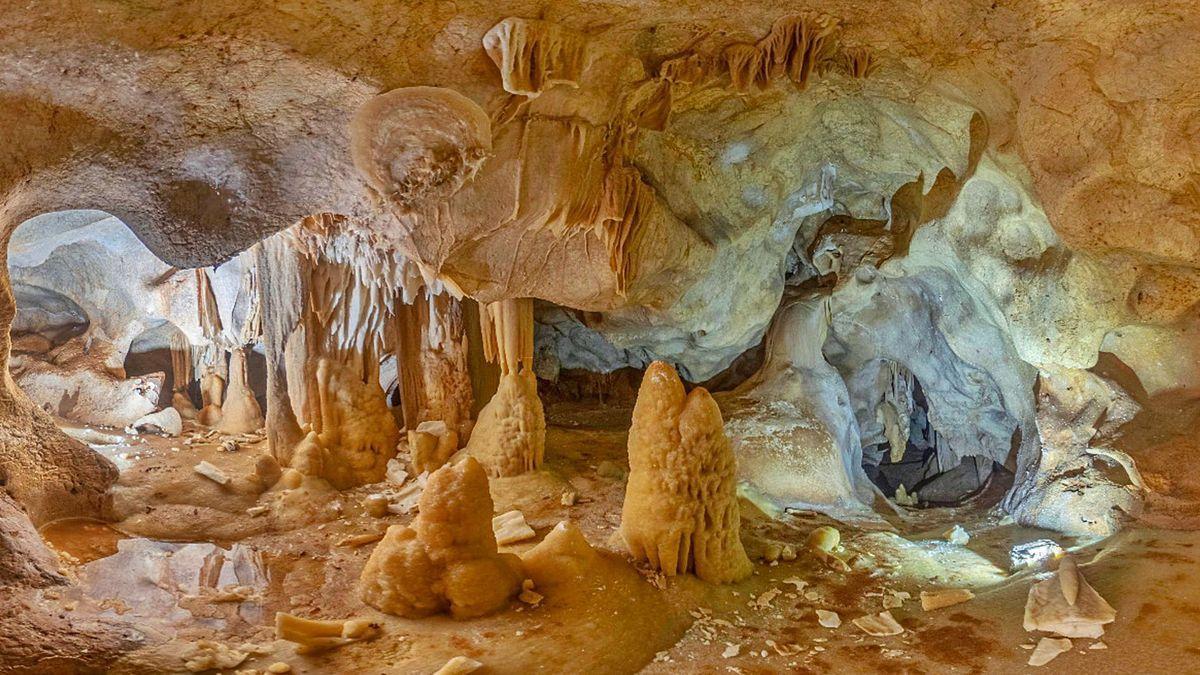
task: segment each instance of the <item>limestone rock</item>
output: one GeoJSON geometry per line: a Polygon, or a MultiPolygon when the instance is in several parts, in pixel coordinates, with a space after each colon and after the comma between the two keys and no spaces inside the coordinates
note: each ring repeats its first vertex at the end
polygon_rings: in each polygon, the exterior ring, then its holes
{"type": "Polygon", "coordinates": [[[1104,625],[1115,620],[1116,612],[1088,583],[1079,571],[1073,558],[1068,555],[1061,559],[1057,572],[1051,578],[1033,585],[1030,589],[1024,613],[1024,628],[1028,631],[1041,631],[1053,633],[1069,638],[1097,638],[1104,634],[1104,625]]]}
{"type": "Polygon", "coordinates": [[[372,553],[362,573],[359,588],[363,601],[383,611],[412,619],[446,611],[456,618],[469,618],[492,613],[500,609],[519,592],[523,578],[520,559],[508,554],[499,554],[491,521],[493,506],[486,474],[476,460],[468,458],[461,462],[445,466],[431,474],[420,499],[419,513],[410,526],[392,526],[372,553]]]}
{"type": "Polygon", "coordinates": [[[1028,659],[1028,665],[1037,667],[1047,664],[1059,655],[1070,651],[1073,645],[1070,639],[1043,637],[1039,641],[1028,659]]]}
{"type": "Polygon", "coordinates": [[[671,366],[655,361],[647,371],[637,399],[628,441],[630,470],[619,531],[633,558],[646,561],[669,576],[691,572],[715,584],[736,581],[750,574],[751,566],[740,539],[740,520],[736,491],[736,462],[724,431],[720,411],[706,390],[700,387],[685,395],[683,384],[671,366]]]}
{"type": "Polygon", "coordinates": [[[179,436],[182,432],[182,418],[177,410],[173,407],[169,407],[157,412],[141,417],[131,425],[134,429],[141,431],[145,430],[156,431],[168,436],[179,436]]]}

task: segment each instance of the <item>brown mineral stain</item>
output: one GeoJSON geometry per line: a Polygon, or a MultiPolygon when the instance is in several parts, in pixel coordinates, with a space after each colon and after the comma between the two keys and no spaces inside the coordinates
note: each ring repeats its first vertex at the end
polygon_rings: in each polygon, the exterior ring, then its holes
{"type": "Polygon", "coordinates": [[[977,671],[982,660],[998,649],[998,644],[993,640],[966,626],[960,625],[950,625],[928,629],[917,633],[921,653],[935,660],[952,666],[971,667],[973,671],[977,671]]]}

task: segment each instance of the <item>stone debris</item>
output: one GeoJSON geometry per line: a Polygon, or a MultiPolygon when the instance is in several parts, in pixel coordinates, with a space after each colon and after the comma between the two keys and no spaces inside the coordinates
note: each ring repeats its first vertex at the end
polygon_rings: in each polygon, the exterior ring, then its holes
{"type": "Polygon", "coordinates": [[[1065,554],[1064,549],[1054,541],[1047,539],[1041,539],[1016,545],[1010,551],[1011,566],[1013,570],[1040,568],[1049,560],[1060,558],[1065,554]]]}
{"type": "Polygon", "coordinates": [[[598,476],[616,481],[625,481],[627,476],[627,471],[620,465],[610,460],[605,460],[600,463],[596,470],[598,476]]]}
{"type": "Polygon", "coordinates": [[[382,518],[387,516],[389,512],[388,510],[389,502],[386,495],[379,493],[373,493],[366,496],[363,501],[363,507],[367,514],[375,518],[382,518]]]}
{"type": "Polygon", "coordinates": [[[231,584],[217,589],[201,589],[199,595],[185,597],[202,599],[212,603],[239,603],[253,600],[257,600],[261,597],[252,586],[231,584]]]}
{"type": "Polygon", "coordinates": [[[955,524],[952,528],[946,531],[943,536],[947,541],[955,545],[964,546],[970,541],[970,535],[961,525],[955,524]]]}
{"type": "Polygon", "coordinates": [[[738,656],[740,652],[740,644],[726,643],[727,645],[720,655],[724,658],[732,658],[738,656]]]}
{"type": "Polygon", "coordinates": [[[818,621],[821,626],[832,629],[838,628],[842,623],[838,612],[821,609],[815,609],[816,613],[818,617],[818,621]]]}
{"type": "Polygon", "coordinates": [[[1101,641],[1097,641],[1089,645],[1089,649],[1094,650],[1103,650],[1108,649],[1107,644],[1101,641]]]}
{"type": "Polygon", "coordinates": [[[202,461],[198,464],[194,466],[194,471],[220,485],[225,486],[230,484],[231,478],[220,469],[207,461],[202,461]]]}
{"type": "Polygon", "coordinates": [[[445,663],[434,675],[466,675],[474,672],[483,667],[483,663],[464,656],[456,656],[445,663]]]}
{"type": "Polygon", "coordinates": [[[889,589],[883,594],[882,603],[884,609],[893,609],[902,607],[904,602],[911,599],[911,594],[905,591],[897,591],[889,589]]]}
{"type": "Polygon", "coordinates": [[[393,458],[388,461],[386,467],[386,477],[387,481],[396,485],[403,485],[408,478],[408,474],[403,463],[398,458],[393,458]]]}
{"type": "Polygon", "coordinates": [[[235,439],[225,439],[220,443],[219,450],[222,452],[236,452],[240,450],[240,444],[235,439]]]}
{"type": "Polygon", "coordinates": [[[1069,638],[1097,638],[1104,634],[1104,625],[1115,620],[1116,612],[1087,582],[1079,571],[1073,558],[1069,555],[1062,558],[1057,571],[1050,579],[1034,584],[1030,589],[1024,613],[1024,628],[1028,631],[1039,631],[1057,634],[1069,638]]]}
{"type": "Polygon", "coordinates": [[[749,603],[750,607],[762,610],[770,608],[774,599],[783,593],[779,588],[772,588],[765,591],[749,603]]]}
{"type": "Polygon", "coordinates": [[[288,664],[284,662],[276,662],[269,665],[266,669],[268,673],[277,674],[283,674],[292,672],[292,667],[288,664]]]}
{"type": "Polygon", "coordinates": [[[376,532],[374,533],[366,533],[348,536],[335,543],[336,547],[356,548],[380,541],[384,536],[385,532],[376,532]]]}
{"type": "Polygon", "coordinates": [[[197,673],[209,670],[231,669],[237,667],[249,657],[249,652],[236,650],[214,641],[201,640],[195,643],[181,655],[184,660],[184,666],[188,671],[197,673]]]}
{"type": "Polygon", "coordinates": [[[815,529],[809,534],[806,543],[811,554],[827,566],[837,571],[844,572],[850,572],[848,564],[833,553],[840,545],[840,532],[832,526],[822,526],[815,529]]]}
{"type": "Polygon", "coordinates": [[[563,506],[572,506],[577,503],[578,493],[572,490],[563,491],[560,502],[563,506]]]}
{"type": "Polygon", "coordinates": [[[381,631],[380,625],[365,619],[331,620],[320,620],[308,619],[277,611],[275,618],[275,630],[276,638],[298,644],[297,653],[306,654],[342,646],[354,642],[372,639],[378,636],[381,631]]]}
{"type": "Polygon", "coordinates": [[[1056,638],[1044,637],[1039,640],[1036,647],[1031,654],[1028,661],[1028,665],[1033,666],[1041,666],[1046,664],[1053,660],[1060,654],[1070,651],[1072,647],[1072,643],[1070,639],[1064,638],[1056,638]]]}
{"type": "Polygon", "coordinates": [[[770,647],[780,656],[785,657],[790,657],[798,654],[804,649],[800,645],[792,644],[779,645],[774,640],[768,639],[764,642],[770,647]]]}
{"type": "Polygon", "coordinates": [[[894,618],[888,610],[875,615],[868,615],[854,619],[853,623],[862,630],[869,635],[877,637],[883,637],[897,635],[903,633],[904,629],[894,618]]]}
{"type": "Polygon", "coordinates": [[[247,509],[246,512],[250,517],[258,517],[269,513],[271,507],[264,505],[257,505],[247,509]]]}
{"type": "Polygon", "coordinates": [[[965,589],[944,589],[946,590],[926,591],[920,591],[920,602],[924,611],[931,611],[967,602],[975,597],[972,591],[965,589]]]}
{"type": "Polygon", "coordinates": [[[790,577],[783,580],[782,583],[786,584],[790,584],[794,586],[797,593],[801,592],[808,585],[806,581],[802,580],[797,577],[790,577]]]}
{"type": "Polygon", "coordinates": [[[496,537],[496,545],[503,546],[528,540],[536,537],[535,531],[526,523],[523,513],[518,510],[513,510],[497,516],[492,519],[492,527],[496,537]]]}
{"type": "Polygon", "coordinates": [[[789,544],[783,544],[776,542],[770,542],[765,546],[762,559],[769,563],[774,563],[780,561],[793,561],[798,557],[795,548],[789,544]]]}
{"type": "Polygon", "coordinates": [[[156,432],[166,436],[173,437],[179,436],[182,432],[182,419],[178,411],[173,407],[167,407],[160,411],[143,416],[130,425],[133,430],[156,432]]]}
{"type": "Polygon", "coordinates": [[[389,504],[387,508],[390,513],[398,515],[404,515],[415,509],[419,502],[428,474],[419,474],[415,481],[405,484],[397,490],[388,494],[389,504]]]}
{"type": "Polygon", "coordinates": [[[518,596],[520,601],[533,607],[537,607],[545,597],[541,594],[536,592],[533,580],[529,579],[525,579],[522,583],[522,589],[518,596]]]}

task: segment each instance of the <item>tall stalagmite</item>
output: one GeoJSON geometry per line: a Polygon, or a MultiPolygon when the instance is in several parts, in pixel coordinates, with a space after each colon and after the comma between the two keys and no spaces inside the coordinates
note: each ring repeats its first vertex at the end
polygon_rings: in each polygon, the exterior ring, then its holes
{"type": "Polygon", "coordinates": [[[739,537],[740,521],[736,490],[736,464],[718,406],[706,389],[698,387],[688,394],[673,367],[656,360],[646,371],[633,414],[628,445],[630,471],[620,526],[621,535],[634,559],[645,560],[668,575],[692,572],[708,582],[723,583],[741,580],[752,570],[739,537]]]}

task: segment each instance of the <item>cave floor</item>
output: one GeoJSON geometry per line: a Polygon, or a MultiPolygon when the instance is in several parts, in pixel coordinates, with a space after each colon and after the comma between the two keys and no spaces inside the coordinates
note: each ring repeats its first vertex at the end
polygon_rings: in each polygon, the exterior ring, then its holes
{"type": "Polygon", "coordinates": [[[411,621],[382,614],[361,603],[353,587],[373,545],[346,540],[409,521],[413,515],[368,516],[363,499],[385,486],[367,486],[339,493],[314,485],[261,495],[250,477],[263,440],[243,436],[237,452],[221,452],[219,434],[206,438],[190,424],[181,438],[133,437],[98,449],[118,461],[123,474],[113,496],[120,521],[113,526],[79,521],[53,524],[43,531],[79,583],[67,590],[40,591],[36,601],[55,611],[91,615],[128,626],[140,646],[109,666],[113,673],[185,672],[201,641],[212,641],[248,655],[235,669],[262,669],[281,660],[298,673],[433,673],[454,655],[470,656],[495,673],[558,672],[795,672],[998,673],[1023,671],[1037,637],[1022,630],[1023,604],[1035,571],[1012,571],[1008,552],[1016,544],[1048,538],[1075,551],[1085,576],[1118,612],[1102,640],[1075,640],[1073,650],[1058,657],[1051,667],[1071,671],[1102,668],[1110,672],[1188,672],[1200,654],[1194,635],[1200,611],[1200,537],[1194,532],[1133,527],[1103,542],[1080,542],[1006,523],[986,508],[910,510],[905,522],[864,526],[835,522],[818,514],[791,511],[771,520],[743,499],[743,542],[756,567],[752,577],[734,585],[711,586],[691,577],[665,578],[634,567],[623,557],[615,537],[624,490],[626,409],[573,407],[549,410],[545,468],[537,473],[491,481],[497,513],[519,508],[539,537],[501,550],[522,553],[562,520],[572,520],[602,554],[602,564],[572,585],[540,590],[547,596],[536,608],[517,602],[497,615],[466,622],[442,617],[411,621]],[[272,623],[276,610],[319,618],[369,618],[383,625],[380,638],[313,655],[297,655],[291,643],[275,640],[272,623]],[[822,523],[841,528],[850,573],[834,570],[803,551],[806,534],[822,523]],[[918,593],[939,588],[971,588],[977,597],[965,603],[930,612],[921,611],[918,593]],[[851,621],[887,608],[906,630],[895,637],[871,637],[851,621]],[[766,563],[761,558],[771,544],[791,544],[800,553],[795,560],[766,563]],[[223,487],[191,470],[205,459],[232,477],[223,487]],[[955,523],[972,533],[966,546],[948,543],[942,534],[955,523]],[[836,611],[843,624],[833,630],[819,625],[815,609],[836,611]],[[245,512],[259,505],[271,507],[261,516],[245,512]],[[575,492],[576,503],[564,505],[563,492],[575,492]]]}

